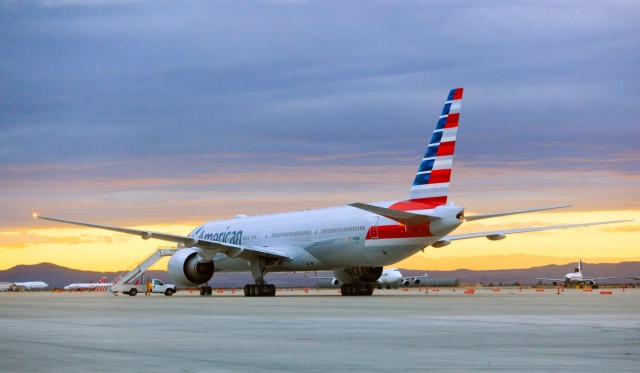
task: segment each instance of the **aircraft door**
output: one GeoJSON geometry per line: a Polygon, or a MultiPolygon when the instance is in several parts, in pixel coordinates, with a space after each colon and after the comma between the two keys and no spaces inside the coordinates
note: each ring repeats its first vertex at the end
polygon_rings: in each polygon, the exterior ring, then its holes
{"type": "Polygon", "coordinates": [[[266,227],[264,231],[263,242],[263,246],[265,246],[265,247],[269,245],[269,239],[270,231],[270,227],[266,227]]]}
{"type": "Polygon", "coordinates": [[[378,225],[379,216],[376,215],[371,218],[371,228],[370,226],[371,238],[373,239],[377,239],[379,238],[378,225]]]}
{"type": "Polygon", "coordinates": [[[318,242],[319,240],[319,233],[320,229],[319,226],[319,222],[318,225],[317,223],[313,229],[313,242],[318,242]]]}

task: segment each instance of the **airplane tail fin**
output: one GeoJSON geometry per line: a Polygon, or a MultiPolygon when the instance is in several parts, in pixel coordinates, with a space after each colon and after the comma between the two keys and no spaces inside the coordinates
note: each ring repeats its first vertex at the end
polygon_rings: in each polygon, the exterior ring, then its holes
{"type": "Polygon", "coordinates": [[[463,93],[463,88],[455,88],[450,91],[439,118],[411,188],[407,202],[433,207],[447,203],[448,193],[457,131],[463,93]]]}

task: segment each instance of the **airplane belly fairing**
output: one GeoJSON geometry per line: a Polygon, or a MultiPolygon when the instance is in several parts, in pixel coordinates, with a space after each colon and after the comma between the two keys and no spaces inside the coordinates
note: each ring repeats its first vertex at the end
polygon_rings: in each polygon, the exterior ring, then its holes
{"type": "Polygon", "coordinates": [[[438,237],[418,237],[414,238],[390,239],[366,240],[366,256],[371,266],[388,266],[410,257],[422,249],[437,241],[438,237]]]}

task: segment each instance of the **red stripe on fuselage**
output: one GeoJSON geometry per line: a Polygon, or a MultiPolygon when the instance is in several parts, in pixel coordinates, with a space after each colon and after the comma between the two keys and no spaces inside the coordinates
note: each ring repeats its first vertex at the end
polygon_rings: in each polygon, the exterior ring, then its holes
{"type": "MultiPolygon", "coordinates": [[[[377,237],[374,239],[387,239],[408,238],[427,237],[431,236],[429,229],[429,221],[428,223],[412,226],[395,225],[381,226],[377,226],[377,237]]],[[[367,234],[366,239],[372,239],[372,230],[375,228],[370,228],[367,234]]]]}

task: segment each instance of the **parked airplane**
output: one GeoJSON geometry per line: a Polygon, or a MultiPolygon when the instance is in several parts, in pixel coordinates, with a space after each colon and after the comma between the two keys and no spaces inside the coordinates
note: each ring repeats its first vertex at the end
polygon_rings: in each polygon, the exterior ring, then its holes
{"type": "Polygon", "coordinates": [[[30,281],[28,282],[17,282],[12,284],[16,287],[24,287],[26,290],[43,289],[47,288],[49,286],[47,283],[40,281],[30,281]]]}
{"type": "Polygon", "coordinates": [[[68,285],[63,288],[64,290],[73,291],[82,291],[86,290],[101,291],[107,291],[109,287],[113,285],[113,283],[106,283],[106,277],[102,277],[100,281],[96,283],[75,283],[68,285]]]}
{"type": "Polygon", "coordinates": [[[561,284],[568,286],[572,284],[581,285],[587,284],[594,288],[599,288],[595,281],[599,280],[614,279],[618,277],[589,278],[584,277],[582,273],[582,263],[581,258],[578,263],[578,267],[573,272],[567,273],[563,279],[545,278],[535,278],[538,280],[542,280],[551,281],[554,286],[561,284]]]}
{"type": "Polygon", "coordinates": [[[179,249],[169,260],[168,271],[172,280],[179,285],[191,287],[208,283],[215,271],[224,272],[251,271],[255,283],[245,285],[244,292],[246,296],[275,296],[275,286],[265,282],[265,275],[270,272],[332,270],[341,284],[342,295],[371,295],[376,282],[383,274],[383,266],[395,264],[429,246],[443,247],[455,240],[485,237],[491,240],[504,239],[507,234],[613,223],[615,221],[514,229],[453,235],[452,232],[465,222],[501,216],[566,207],[558,206],[479,214],[465,218],[464,209],[447,200],[463,90],[459,88],[450,91],[410,189],[408,198],[400,201],[369,204],[353,203],[343,206],[249,217],[239,214],[236,218],[207,222],[197,227],[186,236],[88,223],[34,215],[41,219],[109,230],[139,236],[143,239],[153,238],[177,243],[179,249]]]}
{"type": "Polygon", "coordinates": [[[403,277],[399,269],[395,268],[391,268],[384,270],[381,276],[377,282],[378,288],[385,287],[389,289],[392,287],[402,286],[419,285],[426,282],[427,275],[423,276],[403,277]]]}
{"type": "MultiPolygon", "coordinates": [[[[426,281],[427,276],[403,277],[398,268],[390,268],[382,271],[380,278],[374,283],[379,289],[385,286],[388,290],[392,287],[402,286],[417,285],[426,281]]],[[[316,279],[318,279],[320,283],[327,284],[327,280],[332,286],[338,286],[342,284],[340,280],[334,277],[333,278],[327,277],[321,277],[316,279]]]]}

